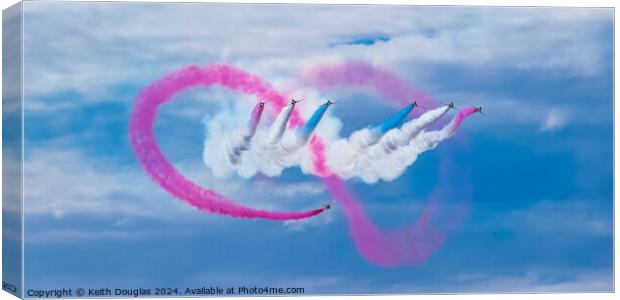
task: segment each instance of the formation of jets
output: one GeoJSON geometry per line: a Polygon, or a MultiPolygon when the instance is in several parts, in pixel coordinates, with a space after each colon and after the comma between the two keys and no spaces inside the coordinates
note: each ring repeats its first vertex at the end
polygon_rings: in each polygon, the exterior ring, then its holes
{"type": "MultiPolygon", "coordinates": [[[[459,108],[455,106],[454,102],[449,102],[451,103],[440,103],[441,105],[448,106],[450,110],[451,109],[457,109],[459,108]]],[[[287,105],[291,105],[293,106],[300,102],[304,101],[303,100],[299,100],[291,99],[291,102],[287,105]]],[[[329,99],[322,105],[326,105],[329,106],[334,104],[337,103],[329,99]]],[[[475,112],[477,112],[485,116],[485,115],[482,111],[482,107],[475,107],[475,112]]],[[[421,106],[415,100],[411,100],[413,101],[409,103],[414,107],[421,106]]],[[[327,203],[322,207],[326,210],[332,209],[331,208],[331,203],[327,203]]],[[[259,104],[262,108],[265,104],[269,102],[270,101],[260,101],[259,104]]]]}
{"type": "MultiPolygon", "coordinates": [[[[459,108],[455,106],[454,102],[449,102],[451,103],[441,103],[439,104],[447,106],[451,109],[457,109],[459,108]]],[[[303,101],[304,100],[299,100],[291,99],[291,101],[288,105],[295,105],[298,103],[303,101]]],[[[328,99],[326,103],[325,104],[329,106],[338,103],[329,99],[328,99]]],[[[482,111],[482,107],[477,107],[476,106],[475,111],[481,113],[479,114],[485,115],[482,111]]],[[[420,106],[414,99],[410,104],[411,104],[415,107],[420,106]]],[[[264,102],[260,100],[259,105],[263,108],[265,104],[269,102],[269,101],[264,102]]]]}
{"type": "MultiPolygon", "coordinates": [[[[439,103],[442,105],[447,106],[451,109],[457,109],[459,108],[455,106],[454,102],[449,102],[451,103],[439,103]]],[[[300,102],[304,101],[302,100],[304,99],[300,100],[291,99],[291,102],[288,104],[293,106],[300,102]]],[[[478,112],[484,116],[486,116],[482,111],[482,107],[476,107],[474,112],[478,112]]],[[[328,99],[326,103],[324,103],[328,106],[338,103],[329,99],[328,99]]],[[[420,106],[417,102],[416,100],[412,100],[411,104],[415,107],[420,106]]],[[[269,102],[270,101],[260,101],[259,104],[263,108],[265,104],[269,102]]]]}

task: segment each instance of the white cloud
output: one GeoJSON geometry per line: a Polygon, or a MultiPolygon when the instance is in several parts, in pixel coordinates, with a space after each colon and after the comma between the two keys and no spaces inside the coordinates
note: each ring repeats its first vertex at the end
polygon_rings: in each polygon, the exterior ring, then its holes
{"type": "Polygon", "coordinates": [[[58,218],[68,215],[124,216],[143,217],[164,217],[177,213],[188,213],[184,208],[175,201],[165,200],[165,194],[159,191],[137,167],[134,169],[109,166],[106,162],[89,159],[78,150],[67,150],[49,145],[38,150],[29,151],[25,159],[24,172],[25,198],[25,214],[29,216],[46,215],[58,218]]]}
{"type": "Polygon", "coordinates": [[[21,213],[21,175],[22,177],[21,168],[21,158],[19,154],[20,149],[11,148],[16,144],[5,140],[4,144],[2,160],[3,186],[2,185],[3,208],[12,213],[21,213]]]}
{"type": "Polygon", "coordinates": [[[540,293],[545,292],[596,292],[611,291],[613,288],[612,277],[611,273],[598,271],[563,271],[537,268],[533,268],[528,271],[523,272],[522,274],[506,275],[475,273],[459,274],[447,280],[454,280],[454,285],[459,292],[499,292],[503,293],[520,292],[540,293]],[[564,279],[551,279],[559,276],[564,279]]]}
{"type": "MultiPolygon", "coordinates": [[[[149,232],[129,228],[138,223],[133,221],[140,218],[150,218],[169,222],[198,223],[227,222],[228,218],[202,212],[172,197],[151,181],[138,165],[120,166],[103,159],[88,157],[78,150],[69,150],[66,146],[66,141],[62,139],[28,151],[25,166],[25,212],[27,220],[45,219],[48,223],[50,217],[59,220],[71,217],[93,217],[108,223],[110,229],[87,228],[55,229],[53,238],[44,237],[50,229],[32,227],[28,232],[29,240],[37,242],[58,242],[80,240],[88,238],[121,239],[137,236],[150,237],[149,232]]],[[[195,182],[207,188],[214,188],[219,193],[250,207],[282,211],[295,211],[317,208],[327,201],[324,188],[319,182],[273,183],[268,179],[255,181],[227,180],[214,178],[198,158],[195,162],[189,160],[175,163],[180,172],[195,182]]],[[[333,220],[334,216],[326,214],[315,221],[295,223],[282,223],[286,229],[300,229],[309,225],[320,226],[327,224],[333,220]]]]}
{"type": "Polygon", "coordinates": [[[274,194],[280,196],[284,196],[289,198],[296,197],[304,195],[316,195],[320,194],[325,193],[325,187],[320,184],[316,183],[311,183],[301,182],[303,183],[291,184],[282,184],[275,186],[270,186],[269,191],[274,194]]]}
{"type": "Polygon", "coordinates": [[[59,229],[37,230],[29,230],[25,236],[25,242],[32,244],[67,243],[79,243],[96,240],[129,240],[134,241],[142,239],[156,238],[159,239],[171,236],[178,237],[184,235],[190,235],[194,232],[179,230],[146,230],[144,229],[130,230],[124,228],[108,229],[81,229],[59,229]]]}
{"type": "Polygon", "coordinates": [[[613,231],[611,214],[606,216],[604,211],[597,205],[595,201],[577,200],[571,200],[555,201],[546,200],[539,201],[527,207],[494,216],[474,226],[481,226],[485,228],[499,228],[508,229],[514,232],[520,233],[524,232],[551,236],[566,235],[584,237],[592,237],[607,236],[611,235],[613,231]]]}
{"type": "MultiPolygon", "coordinates": [[[[72,90],[88,94],[87,101],[100,101],[112,95],[109,87],[119,84],[142,85],[166,72],[185,64],[205,64],[209,62],[229,62],[273,80],[290,77],[310,62],[334,57],[363,59],[420,77],[424,72],[412,72],[402,66],[438,63],[479,68],[511,68],[581,76],[596,74],[603,66],[608,41],[600,38],[607,25],[611,26],[613,10],[568,8],[461,8],[362,6],[263,6],[237,5],[117,3],[112,5],[93,3],[31,3],[26,4],[26,77],[28,95],[39,95],[60,90],[72,90]],[[390,36],[392,40],[371,46],[351,45],[329,46],[355,36],[380,34],[390,36]]],[[[50,106],[33,104],[32,109],[50,106]]]]}
{"type": "Polygon", "coordinates": [[[568,122],[568,118],[564,112],[557,110],[549,110],[547,114],[539,130],[539,131],[543,132],[547,131],[551,131],[563,128],[566,124],[568,122]]]}
{"type": "MultiPolygon", "coordinates": [[[[315,217],[307,219],[299,220],[290,220],[284,222],[284,226],[290,231],[304,231],[307,227],[312,226],[324,226],[334,221],[335,217],[334,216],[335,211],[331,210],[323,213],[315,217]]],[[[332,206],[333,208],[333,203],[332,206]]]]}
{"type": "Polygon", "coordinates": [[[505,219],[507,222],[520,227],[526,230],[549,234],[568,233],[573,234],[595,236],[606,236],[612,234],[612,229],[611,218],[607,218],[600,216],[603,212],[595,207],[597,206],[589,201],[571,200],[573,201],[541,201],[530,207],[522,210],[515,211],[505,219]]]}
{"type": "MultiPolygon", "coordinates": [[[[455,92],[440,92],[433,95],[438,101],[449,102],[454,101],[457,106],[461,107],[474,106],[483,108],[485,116],[475,115],[470,119],[478,121],[465,121],[467,127],[491,127],[512,125],[527,126],[533,131],[543,132],[561,129],[568,125],[573,124],[592,126],[609,126],[611,121],[611,115],[609,111],[613,99],[610,98],[607,103],[578,102],[569,103],[556,99],[546,101],[550,99],[526,98],[520,98],[507,95],[497,95],[481,92],[477,93],[455,92]],[[551,127],[546,128],[547,124],[551,127]]],[[[497,135],[506,134],[505,132],[495,130],[490,132],[497,135]]]]}

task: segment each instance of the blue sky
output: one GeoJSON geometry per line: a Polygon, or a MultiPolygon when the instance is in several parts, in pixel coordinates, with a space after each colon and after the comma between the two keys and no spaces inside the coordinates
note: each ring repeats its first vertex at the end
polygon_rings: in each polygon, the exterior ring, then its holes
{"type": "MultiPolygon", "coordinates": [[[[27,2],[25,8],[25,202],[25,285],[26,289],[62,287],[125,287],[262,285],[305,288],[308,294],[363,293],[590,291],[612,290],[612,101],[612,47],[613,9],[360,6],[270,6],[176,4],[27,2]],[[259,75],[278,86],[305,67],[317,62],[356,59],[384,66],[437,99],[464,105],[482,105],[488,116],[467,119],[457,136],[424,155],[397,180],[370,185],[355,180],[346,184],[361,197],[368,215],[377,223],[392,228],[415,221],[422,205],[439,183],[438,166],[448,158],[469,175],[464,179],[455,171],[447,180],[458,185],[466,181],[473,187],[469,214],[443,246],[421,265],[392,268],[377,267],[362,259],[348,235],[345,218],[338,207],[308,222],[285,224],[260,220],[242,220],[201,213],[169,196],[147,178],[131,152],[126,126],[136,93],[166,72],[187,65],[226,62],[259,75]]],[[[309,209],[330,199],[318,179],[304,175],[297,169],[289,169],[279,178],[216,179],[202,163],[203,121],[224,112],[233,113],[243,109],[232,104],[238,96],[222,89],[200,89],[178,95],[179,100],[162,106],[155,130],[164,153],[188,178],[253,207],[288,210],[309,209]]],[[[397,110],[368,91],[335,91],[330,96],[341,101],[329,114],[342,122],[341,135],[380,121],[397,110]]]]}

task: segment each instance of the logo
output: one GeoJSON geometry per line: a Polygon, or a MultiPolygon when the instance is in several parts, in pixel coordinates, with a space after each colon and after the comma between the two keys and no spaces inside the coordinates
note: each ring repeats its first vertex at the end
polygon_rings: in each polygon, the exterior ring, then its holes
{"type": "Polygon", "coordinates": [[[12,284],[6,283],[3,280],[2,285],[2,289],[16,294],[17,290],[16,286],[12,284]]]}

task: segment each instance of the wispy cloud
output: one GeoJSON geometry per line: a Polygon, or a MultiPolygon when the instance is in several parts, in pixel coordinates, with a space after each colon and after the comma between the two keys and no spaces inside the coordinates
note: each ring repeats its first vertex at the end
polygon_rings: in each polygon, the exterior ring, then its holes
{"type": "MultiPolygon", "coordinates": [[[[139,216],[144,217],[167,218],[192,215],[196,210],[171,197],[149,180],[148,176],[136,166],[123,166],[110,164],[106,161],[88,157],[78,150],[48,145],[44,150],[34,150],[29,153],[25,165],[25,176],[27,180],[26,198],[28,202],[26,213],[30,215],[50,215],[58,218],[73,214],[82,215],[139,216]]],[[[251,206],[282,210],[299,208],[299,204],[309,196],[322,196],[324,188],[317,183],[301,182],[275,185],[263,182],[243,182],[234,178],[228,179],[213,178],[206,167],[200,163],[188,163],[177,163],[177,167],[189,178],[207,187],[217,186],[218,192],[237,199],[241,202],[251,206]],[[269,185],[270,194],[266,195],[262,192],[266,184],[269,185]],[[278,199],[292,199],[288,201],[278,201],[278,199]]]]}
{"type": "Polygon", "coordinates": [[[75,243],[82,243],[92,241],[112,240],[119,241],[119,240],[132,241],[156,238],[159,239],[172,236],[174,237],[191,235],[195,232],[178,230],[170,230],[164,231],[160,230],[132,229],[134,230],[120,229],[99,229],[94,230],[80,229],[57,229],[42,231],[30,231],[25,236],[25,242],[31,244],[52,244],[75,243]]]}
{"type": "Polygon", "coordinates": [[[577,236],[582,238],[589,237],[591,238],[605,236],[610,236],[612,233],[612,219],[610,214],[605,217],[605,211],[600,205],[600,203],[593,200],[572,200],[568,200],[554,201],[546,200],[535,202],[531,205],[523,208],[496,214],[492,217],[473,226],[482,226],[486,228],[505,229],[522,234],[532,234],[550,236],[566,235],[574,237],[577,236]]]}
{"type": "Polygon", "coordinates": [[[116,215],[151,217],[164,217],[176,213],[188,212],[172,201],[165,201],[165,195],[159,192],[137,168],[121,167],[115,168],[102,161],[91,160],[78,150],[59,149],[48,145],[45,150],[30,151],[26,157],[25,168],[26,187],[25,192],[25,200],[28,204],[25,208],[25,213],[32,216],[41,215],[48,215],[59,218],[69,215],[116,215]]]}
{"type": "Polygon", "coordinates": [[[610,292],[613,288],[612,278],[608,272],[600,271],[569,271],[567,270],[557,271],[546,269],[538,269],[534,268],[519,274],[504,275],[476,273],[460,274],[452,277],[456,291],[473,293],[480,292],[498,292],[502,293],[519,292],[536,292],[540,293],[563,292],[610,292]]]}
{"type": "Polygon", "coordinates": [[[557,110],[549,110],[539,130],[541,132],[551,131],[563,128],[568,122],[568,118],[566,114],[561,111],[557,110]]]}
{"type": "MultiPolygon", "coordinates": [[[[438,63],[499,69],[509,68],[588,76],[599,72],[603,65],[608,45],[598,38],[612,24],[612,11],[600,9],[550,8],[469,8],[398,7],[280,6],[181,4],[146,4],[56,3],[52,5],[34,2],[25,4],[29,27],[26,31],[26,79],[30,96],[60,90],[73,90],[84,93],[95,91],[100,95],[109,95],[109,86],[132,83],[140,85],[155,78],[165,71],[184,64],[203,64],[213,61],[229,61],[271,79],[290,76],[310,61],[321,58],[342,57],[363,59],[405,71],[404,66],[438,63]],[[95,27],[81,26],[94,18],[101,20],[95,27]],[[217,30],[185,30],[189,28],[213,28],[217,23],[217,30]],[[54,36],[54,42],[45,42],[47,36],[54,36]],[[132,18],[120,17],[119,9],[132,18]],[[271,32],[268,38],[256,32],[271,32]]],[[[105,97],[88,98],[93,102],[105,97]]]]}
{"type": "Polygon", "coordinates": [[[304,231],[307,227],[320,226],[324,226],[334,221],[335,217],[334,214],[337,212],[331,211],[323,213],[316,217],[308,219],[300,220],[290,220],[284,222],[284,226],[290,231],[304,231]]]}
{"type": "Polygon", "coordinates": [[[286,184],[270,185],[268,190],[278,196],[293,197],[297,197],[307,195],[317,195],[325,193],[325,187],[318,183],[301,182],[301,183],[290,184],[286,184]]]}
{"type": "MultiPolygon", "coordinates": [[[[149,233],[142,230],[127,228],[135,219],[139,224],[143,218],[167,221],[197,223],[227,222],[228,219],[200,212],[166,193],[149,180],[148,176],[136,165],[119,165],[103,158],[89,157],[83,152],[74,148],[69,148],[64,139],[48,142],[45,146],[28,151],[25,166],[25,176],[27,183],[25,198],[25,212],[29,221],[42,220],[46,222],[77,217],[93,217],[106,220],[111,225],[109,229],[84,227],[69,229],[60,229],[52,240],[41,236],[49,233],[49,229],[35,226],[28,231],[28,238],[39,243],[81,240],[86,238],[107,239],[121,239],[139,235],[148,238],[149,233]]],[[[299,182],[272,184],[269,180],[243,181],[234,178],[226,179],[215,179],[201,162],[188,161],[175,163],[181,172],[196,182],[208,188],[217,188],[217,192],[228,196],[248,206],[265,209],[285,211],[299,210],[316,208],[327,200],[323,186],[315,182],[299,182]]],[[[300,230],[308,226],[321,226],[332,222],[334,215],[326,215],[311,222],[283,223],[288,230],[300,230]]]]}

